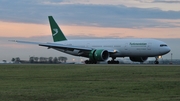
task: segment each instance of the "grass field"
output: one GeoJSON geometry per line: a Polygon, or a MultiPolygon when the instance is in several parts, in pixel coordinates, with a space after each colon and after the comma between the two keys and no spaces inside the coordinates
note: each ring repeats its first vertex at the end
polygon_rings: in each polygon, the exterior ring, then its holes
{"type": "Polygon", "coordinates": [[[148,66],[135,65],[137,66],[129,65],[130,66],[120,65],[0,65],[0,101],[121,101],[180,101],[180,66],[148,66]]]}

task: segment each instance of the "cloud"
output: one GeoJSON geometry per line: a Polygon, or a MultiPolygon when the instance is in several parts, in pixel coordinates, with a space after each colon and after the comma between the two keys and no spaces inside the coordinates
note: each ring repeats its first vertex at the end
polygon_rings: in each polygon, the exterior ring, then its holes
{"type": "Polygon", "coordinates": [[[154,27],[179,27],[178,25],[172,24],[171,23],[167,24],[163,22],[158,22],[157,19],[180,19],[180,11],[163,11],[159,9],[151,8],[145,8],[129,7],[122,5],[105,5],[83,4],[72,4],[72,2],[72,0],[65,1],[70,2],[71,4],[64,4],[65,0],[32,0],[27,2],[26,0],[10,1],[5,0],[1,0],[0,3],[0,14],[1,12],[0,20],[3,21],[29,23],[38,23],[44,24],[48,22],[47,20],[47,16],[49,15],[53,15],[56,20],[62,24],[67,25],[78,25],[89,26],[110,27],[116,27],[133,28],[154,27]]]}
{"type": "Polygon", "coordinates": [[[153,3],[180,3],[180,1],[178,0],[154,0],[153,3]]]}
{"type": "Polygon", "coordinates": [[[178,0],[136,0],[136,1],[144,3],[180,3],[180,1],[178,0]]]}

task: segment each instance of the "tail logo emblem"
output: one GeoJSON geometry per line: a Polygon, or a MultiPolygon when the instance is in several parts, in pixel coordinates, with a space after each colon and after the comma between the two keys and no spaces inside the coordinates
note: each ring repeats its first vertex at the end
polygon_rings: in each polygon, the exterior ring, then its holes
{"type": "Polygon", "coordinates": [[[54,35],[52,36],[54,36],[58,34],[58,29],[54,29],[52,30],[56,32],[52,34],[54,35]]]}

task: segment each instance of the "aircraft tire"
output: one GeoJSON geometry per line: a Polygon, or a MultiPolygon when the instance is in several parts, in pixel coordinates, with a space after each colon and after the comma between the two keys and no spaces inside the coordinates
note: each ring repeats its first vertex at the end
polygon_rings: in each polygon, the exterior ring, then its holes
{"type": "Polygon", "coordinates": [[[111,64],[119,64],[119,61],[109,61],[106,63],[111,64]]]}
{"type": "Polygon", "coordinates": [[[91,61],[87,60],[86,59],[85,64],[97,64],[97,61],[91,61]]]}
{"type": "Polygon", "coordinates": [[[159,64],[159,61],[154,61],[154,64],[159,64]]]}

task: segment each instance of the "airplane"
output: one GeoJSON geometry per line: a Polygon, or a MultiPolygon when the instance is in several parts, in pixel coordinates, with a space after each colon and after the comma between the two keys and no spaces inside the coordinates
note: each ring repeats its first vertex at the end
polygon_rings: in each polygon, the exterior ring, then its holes
{"type": "Polygon", "coordinates": [[[89,59],[84,61],[86,65],[87,64],[95,64],[106,61],[108,64],[119,64],[119,61],[114,60],[118,57],[129,57],[130,60],[134,62],[142,62],[146,61],[149,57],[155,57],[154,65],[155,64],[159,64],[158,57],[159,57],[166,54],[170,52],[170,47],[165,43],[159,40],[153,39],[135,39],[137,38],[131,39],[126,38],[122,39],[84,39],[68,40],[65,36],[56,22],[52,16],[48,16],[49,21],[53,39],[54,42],[40,43],[42,42],[33,42],[27,41],[11,40],[11,41],[19,43],[34,44],[41,46],[46,47],[49,49],[54,49],[61,52],[75,56],[84,57],[89,59]],[[112,60],[107,61],[110,57],[112,60]]]}

